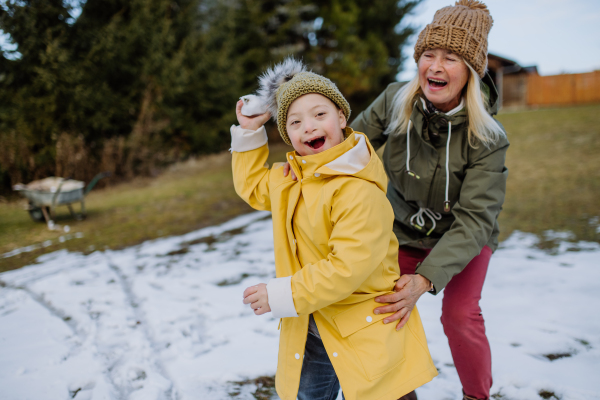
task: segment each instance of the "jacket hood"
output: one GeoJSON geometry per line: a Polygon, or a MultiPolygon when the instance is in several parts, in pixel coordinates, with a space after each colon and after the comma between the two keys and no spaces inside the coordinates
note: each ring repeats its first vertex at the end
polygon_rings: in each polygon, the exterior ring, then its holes
{"type": "Polygon", "coordinates": [[[296,161],[301,170],[301,179],[313,176],[318,177],[322,175],[336,176],[345,175],[352,176],[375,183],[382,191],[387,192],[387,180],[383,166],[365,134],[353,131],[352,128],[347,127],[345,130],[346,139],[341,143],[323,152],[313,155],[305,156],[301,156],[294,152],[288,153],[288,159],[292,156],[296,158],[296,161]]]}
{"type": "MultiPolygon", "coordinates": [[[[484,92],[488,100],[487,104],[485,105],[487,110],[491,115],[497,115],[499,108],[498,99],[499,101],[499,95],[494,83],[490,75],[487,72],[481,80],[481,91],[484,92]]],[[[426,106],[423,104],[421,108],[422,110],[426,110],[426,106]]],[[[459,112],[464,110],[464,107],[460,107],[461,109],[459,112]]],[[[464,98],[462,103],[460,104],[464,106],[464,98]]],[[[440,112],[441,114],[452,115],[448,114],[440,112]]],[[[421,106],[421,102],[419,102],[419,106],[421,106]]],[[[420,98],[423,99],[423,97],[420,98]]]]}
{"type": "Polygon", "coordinates": [[[482,79],[481,90],[487,94],[488,99],[488,103],[486,107],[491,115],[496,115],[499,110],[499,106],[498,102],[499,98],[498,92],[492,79],[487,71],[482,79]]]}
{"type": "MultiPolygon", "coordinates": [[[[447,131],[448,121],[452,122],[452,128],[456,127],[468,121],[468,112],[464,102],[464,97],[458,107],[450,112],[446,113],[440,111],[431,113],[427,108],[424,97],[420,96],[415,103],[414,109],[410,119],[414,124],[418,118],[416,113],[420,113],[428,120],[428,124],[436,131],[443,132],[447,131]]],[[[499,109],[498,101],[499,97],[497,90],[488,72],[481,81],[481,90],[489,100],[485,105],[486,109],[492,116],[497,114],[499,109]]],[[[423,134],[420,124],[416,130],[419,135],[423,134]]]]}

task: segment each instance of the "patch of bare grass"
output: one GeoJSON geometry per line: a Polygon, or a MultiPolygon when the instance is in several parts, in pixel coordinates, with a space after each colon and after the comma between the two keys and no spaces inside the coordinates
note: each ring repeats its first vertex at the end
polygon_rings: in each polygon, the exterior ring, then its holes
{"type": "MultiPolygon", "coordinates": [[[[159,237],[180,234],[221,222],[251,210],[236,194],[233,187],[229,153],[225,152],[175,164],[155,178],[139,178],[100,190],[93,190],[86,199],[88,218],[83,221],[72,220],[65,206],[59,208],[56,222],[61,225],[69,225],[72,233],[81,232],[84,236],[60,242],[65,233],[49,231],[44,224],[34,223],[24,209],[25,201],[0,201],[0,255],[33,244],[51,244],[33,251],[0,260],[0,272],[33,263],[39,255],[64,248],[73,251],[90,252],[96,250],[121,248],[159,237]]],[[[524,111],[501,114],[498,118],[505,127],[511,144],[506,161],[509,171],[506,202],[500,217],[502,240],[515,230],[538,234],[542,240],[540,246],[553,246],[548,230],[571,232],[569,240],[600,241],[600,131],[600,104],[575,107],[524,111]]],[[[269,162],[283,161],[287,146],[273,146],[269,162]]]]}
{"type": "MultiPolygon", "coordinates": [[[[94,190],[86,197],[87,218],[83,221],[77,221],[71,217],[66,207],[58,207],[55,222],[61,226],[70,225],[70,237],[63,231],[49,231],[45,224],[33,222],[25,210],[26,202],[22,200],[0,203],[0,255],[22,247],[51,242],[48,246],[7,258],[0,258],[0,272],[33,263],[40,255],[61,249],[86,253],[97,250],[122,248],[160,237],[181,234],[204,227],[220,223],[240,214],[250,212],[251,208],[238,197],[233,186],[231,167],[231,155],[227,152],[193,159],[173,165],[155,178],[141,177],[100,190],[94,190]],[[73,238],[76,232],[84,233],[82,238],[73,238]]],[[[271,148],[272,154],[268,162],[284,161],[284,152],[289,151],[289,146],[276,145],[271,148]]]]}
{"type": "Polygon", "coordinates": [[[600,205],[598,201],[600,193],[600,104],[576,107],[536,110],[501,114],[498,118],[507,131],[511,145],[508,151],[506,163],[509,170],[506,200],[500,218],[502,240],[515,230],[535,233],[543,237],[547,230],[572,232],[572,240],[600,241],[600,205]]]}

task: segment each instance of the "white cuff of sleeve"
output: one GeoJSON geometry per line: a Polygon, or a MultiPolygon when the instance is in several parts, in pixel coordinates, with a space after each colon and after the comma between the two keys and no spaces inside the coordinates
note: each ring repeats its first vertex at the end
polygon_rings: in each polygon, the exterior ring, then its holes
{"type": "Polygon", "coordinates": [[[271,279],[267,284],[268,300],[271,310],[273,318],[298,317],[294,304],[291,287],[291,276],[271,279]]]}
{"type": "Polygon", "coordinates": [[[256,130],[244,129],[236,125],[232,125],[230,129],[232,139],[231,146],[231,150],[238,152],[244,152],[256,149],[265,145],[268,140],[265,127],[263,126],[256,130]]]}

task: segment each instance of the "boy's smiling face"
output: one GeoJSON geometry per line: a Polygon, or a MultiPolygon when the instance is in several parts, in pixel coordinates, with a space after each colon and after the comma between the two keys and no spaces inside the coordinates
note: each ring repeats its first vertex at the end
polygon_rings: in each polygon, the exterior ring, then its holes
{"type": "Polygon", "coordinates": [[[320,94],[314,93],[310,93],[299,97],[291,104],[288,110],[286,125],[287,132],[291,142],[296,152],[302,156],[317,154],[335,146],[344,140],[344,136],[342,131],[346,126],[346,118],[342,111],[328,98],[320,94]]]}

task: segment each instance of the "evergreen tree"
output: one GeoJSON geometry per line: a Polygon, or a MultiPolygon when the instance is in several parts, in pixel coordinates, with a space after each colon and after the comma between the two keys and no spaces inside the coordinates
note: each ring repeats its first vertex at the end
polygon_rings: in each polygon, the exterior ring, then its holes
{"type": "Polygon", "coordinates": [[[302,58],[315,72],[325,75],[334,81],[347,98],[356,113],[361,111],[390,83],[395,81],[403,60],[402,46],[414,32],[414,28],[408,25],[400,25],[403,20],[421,0],[383,0],[375,2],[364,0],[326,0],[317,2],[308,0],[239,0],[233,3],[237,10],[235,23],[236,35],[236,52],[242,64],[245,77],[243,87],[247,93],[256,87],[256,77],[267,67],[290,55],[302,58]]]}
{"type": "Polygon", "coordinates": [[[61,1],[53,0],[52,8],[44,1],[9,3],[3,13],[0,27],[11,36],[23,56],[15,60],[1,59],[9,71],[0,83],[3,90],[0,96],[1,139],[5,145],[0,152],[0,174],[7,185],[55,174],[86,180],[100,170],[111,170],[115,175],[128,177],[152,173],[156,168],[194,153],[213,152],[226,148],[229,141],[226,132],[234,114],[232,105],[239,94],[237,81],[241,75],[235,68],[227,48],[233,41],[233,28],[225,26],[229,9],[218,4],[193,0],[87,0],[76,23],[67,24],[68,8],[61,1]],[[217,26],[220,33],[211,33],[217,26]]]}
{"type": "Polygon", "coordinates": [[[4,51],[0,55],[0,133],[0,177],[5,185],[31,176],[28,171],[38,170],[38,176],[52,172],[55,149],[55,141],[65,124],[65,107],[70,96],[69,88],[72,83],[71,66],[71,56],[68,47],[68,28],[69,8],[59,0],[23,0],[6,2],[4,8],[0,8],[0,28],[9,35],[18,46],[20,57],[16,60],[7,59],[4,51]]]}
{"type": "Polygon", "coordinates": [[[395,78],[402,59],[401,46],[413,31],[410,27],[398,29],[399,23],[419,0],[382,0],[377,2],[328,0],[318,2],[306,0],[88,0],[81,3],[81,13],[75,20],[71,15],[70,0],[9,0],[0,7],[0,27],[17,46],[19,58],[0,50],[0,192],[10,190],[10,185],[56,174],[88,181],[98,171],[110,170],[118,177],[152,174],[156,169],[190,155],[224,150],[229,146],[229,126],[235,122],[234,105],[238,97],[257,89],[257,77],[269,66],[290,55],[302,58],[314,71],[330,77],[347,97],[357,114],[395,78]]]}
{"type": "Polygon", "coordinates": [[[308,33],[309,48],[306,52],[306,58],[316,71],[332,79],[339,87],[350,103],[355,115],[366,107],[384,90],[387,85],[395,80],[403,60],[402,47],[406,41],[414,32],[414,28],[407,25],[400,27],[404,17],[413,10],[420,0],[380,0],[376,1],[362,0],[345,1],[339,0],[318,1],[319,8],[318,13],[319,19],[315,21],[312,32],[308,33]]]}

